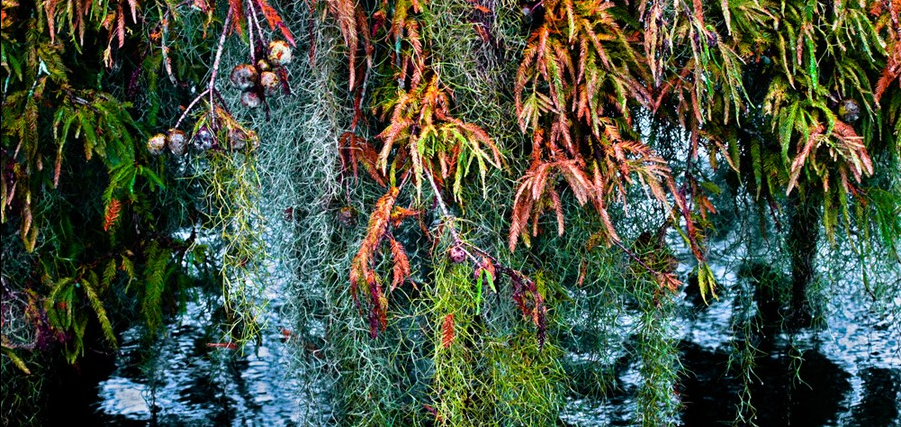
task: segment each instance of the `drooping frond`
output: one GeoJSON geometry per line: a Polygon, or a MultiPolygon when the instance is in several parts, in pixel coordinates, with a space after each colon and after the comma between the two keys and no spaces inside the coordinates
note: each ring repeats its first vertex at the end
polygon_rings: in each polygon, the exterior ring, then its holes
{"type": "Polygon", "coordinates": [[[665,161],[659,157],[644,143],[624,136],[622,130],[631,128],[631,108],[638,106],[651,107],[651,93],[642,82],[647,80],[648,74],[635,49],[634,41],[616,21],[613,14],[614,4],[591,1],[547,1],[543,24],[532,33],[517,74],[514,91],[520,129],[533,131],[533,162],[519,182],[514,201],[509,238],[510,251],[514,250],[520,237],[527,237],[530,219],[532,236],[537,233],[538,215],[547,210],[555,211],[559,234],[565,229],[558,185],[565,182],[580,206],[590,201],[604,224],[603,240],[609,243],[620,239],[607,210],[613,200],[624,201],[627,187],[638,181],[661,203],[668,204],[667,188],[663,183],[671,178],[665,161]]]}

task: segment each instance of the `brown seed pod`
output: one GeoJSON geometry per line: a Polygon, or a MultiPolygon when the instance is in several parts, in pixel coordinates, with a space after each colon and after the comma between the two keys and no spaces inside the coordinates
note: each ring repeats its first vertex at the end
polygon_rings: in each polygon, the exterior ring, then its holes
{"type": "Polygon", "coordinates": [[[167,145],[169,149],[172,154],[177,156],[181,156],[185,153],[186,145],[186,138],[185,133],[177,129],[170,129],[168,132],[167,141],[167,145]]]}
{"type": "Polygon", "coordinates": [[[843,121],[850,123],[854,123],[859,119],[860,115],[860,106],[856,100],[851,98],[846,98],[841,101],[838,109],[839,115],[843,121]]]}
{"type": "Polygon", "coordinates": [[[270,42],[268,52],[268,59],[272,66],[277,67],[283,66],[291,62],[292,58],[292,51],[290,47],[286,42],[279,40],[270,42]]]}
{"type": "Polygon", "coordinates": [[[148,139],[147,144],[147,148],[150,153],[154,155],[159,155],[163,150],[166,146],[166,136],[162,134],[157,134],[148,139]]]}
{"type": "Polygon", "coordinates": [[[262,102],[261,98],[257,92],[252,90],[242,92],[241,97],[241,104],[246,107],[251,109],[256,108],[260,106],[262,102]]]}
{"type": "Polygon", "coordinates": [[[270,95],[275,94],[278,90],[280,84],[280,80],[277,74],[270,71],[266,71],[261,74],[260,79],[260,83],[264,90],[266,95],[270,95]]]}
{"type": "Polygon", "coordinates": [[[463,262],[466,258],[466,253],[464,248],[461,245],[457,244],[450,248],[448,252],[448,256],[453,263],[459,263],[463,262]]]}
{"type": "Polygon", "coordinates": [[[261,58],[256,63],[256,68],[260,73],[268,71],[271,71],[272,67],[270,63],[265,59],[261,58]]]}
{"type": "Polygon", "coordinates": [[[255,150],[259,148],[260,144],[260,140],[255,131],[247,131],[245,135],[246,135],[246,140],[250,142],[252,145],[253,150],[255,150]]]}
{"type": "Polygon", "coordinates": [[[196,132],[192,140],[195,149],[199,151],[205,151],[210,149],[214,146],[215,139],[212,133],[207,126],[203,126],[196,132]]]}
{"type": "Polygon", "coordinates": [[[245,148],[248,136],[244,131],[238,128],[231,128],[228,132],[229,140],[230,144],[230,148],[234,150],[242,150],[245,148]]]}
{"type": "Polygon", "coordinates": [[[241,90],[246,90],[252,88],[256,83],[259,76],[256,68],[250,64],[239,64],[233,68],[230,77],[231,83],[241,90]]]}
{"type": "Polygon", "coordinates": [[[338,214],[338,221],[342,226],[347,227],[352,227],[355,225],[357,212],[352,206],[346,206],[341,208],[338,214]]]}

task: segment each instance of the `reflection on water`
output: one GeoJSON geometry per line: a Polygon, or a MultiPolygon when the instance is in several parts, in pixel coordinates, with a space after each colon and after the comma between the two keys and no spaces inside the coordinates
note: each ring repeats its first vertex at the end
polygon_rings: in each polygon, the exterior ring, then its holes
{"type": "MultiPolygon", "coordinates": [[[[259,345],[249,345],[245,354],[220,345],[213,307],[219,306],[216,301],[189,303],[187,314],[168,326],[166,334],[147,349],[138,329],[126,331],[113,367],[100,374],[83,405],[90,407],[89,422],[96,425],[188,425],[192,426],[291,425],[301,423],[300,385],[291,377],[290,348],[279,325],[292,323],[279,321],[277,307],[271,307],[269,325],[259,345]]],[[[758,359],[750,387],[757,413],[756,424],[763,426],[901,426],[901,337],[897,336],[899,318],[873,316],[863,292],[839,292],[827,313],[826,328],[819,332],[805,331],[792,335],[776,331],[758,359]]],[[[689,296],[680,299],[676,325],[684,372],[677,390],[684,409],[676,421],[685,426],[730,425],[734,419],[742,383],[736,372],[727,369],[733,344],[731,327],[739,286],[748,286],[731,268],[713,266],[721,287],[721,298],[700,311],[689,296]]],[[[642,380],[638,372],[639,362],[628,352],[613,352],[611,360],[590,360],[583,355],[569,354],[571,361],[585,359],[586,363],[609,365],[615,377],[615,390],[604,398],[570,397],[560,421],[565,425],[590,426],[634,425],[636,408],[635,397],[642,380]]],[[[622,313],[616,323],[627,326],[635,322],[635,313],[622,313]]],[[[684,278],[689,267],[680,267],[684,278]]],[[[901,296],[891,303],[901,305],[901,296]]]]}
{"type": "MultiPolygon", "coordinates": [[[[878,315],[870,309],[872,303],[859,280],[858,274],[849,271],[825,311],[825,327],[818,331],[808,330],[790,334],[771,328],[772,336],[757,345],[763,352],[758,354],[751,389],[752,402],[758,412],[754,422],[760,426],[901,426],[901,328],[891,312],[878,315]]],[[[689,292],[680,296],[676,318],[683,376],[676,390],[683,407],[676,423],[687,426],[733,425],[739,403],[739,394],[743,386],[734,365],[729,369],[730,356],[734,345],[731,327],[738,293],[750,290],[747,280],[737,276],[735,270],[713,260],[735,260],[742,256],[729,241],[712,242],[711,265],[720,287],[720,298],[700,310],[699,297],[689,292]]],[[[637,357],[624,357],[614,363],[616,388],[603,399],[569,398],[561,418],[566,425],[583,426],[635,425],[637,407],[635,396],[643,380],[637,373],[637,357]]],[[[890,297],[889,303],[901,308],[901,295],[890,297]]],[[[681,264],[678,271],[683,278],[688,276],[688,265],[681,264]]]]}
{"type": "Polygon", "coordinates": [[[901,369],[868,368],[863,371],[860,377],[863,382],[863,399],[853,407],[851,418],[846,420],[850,426],[877,426],[889,420],[894,420],[896,425],[901,424],[899,414],[901,410],[898,406],[901,401],[901,369]]]}
{"type": "MultiPolygon", "coordinates": [[[[851,390],[848,373],[842,371],[838,365],[816,351],[807,351],[802,354],[803,361],[797,370],[791,364],[792,358],[787,354],[776,354],[759,358],[751,388],[754,405],[759,409],[754,422],[761,426],[818,426],[835,425],[839,415],[844,410],[843,399],[851,390]]],[[[730,424],[735,417],[741,383],[739,379],[726,374],[729,355],[725,353],[711,352],[691,342],[682,344],[684,365],[686,373],[682,383],[682,398],[685,408],[681,418],[686,426],[722,425],[730,424]]]]}
{"type": "Polygon", "coordinates": [[[146,398],[151,394],[150,389],[147,385],[134,382],[126,378],[112,378],[99,384],[99,395],[102,401],[98,410],[105,414],[117,414],[127,419],[142,420],[149,420],[152,416],[152,412],[146,398]]]}
{"type": "Polygon", "coordinates": [[[272,426],[295,425],[299,423],[298,384],[290,375],[289,343],[285,342],[285,336],[278,326],[277,308],[271,308],[272,314],[260,343],[248,345],[243,354],[232,346],[220,342],[213,309],[216,304],[212,301],[189,303],[187,313],[167,328],[166,336],[157,339],[151,348],[147,348],[138,329],[129,330],[123,335],[121,348],[112,373],[97,385],[97,401],[94,405],[96,422],[106,425],[168,425],[213,426],[259,425],[263,422],[272,426]]]}

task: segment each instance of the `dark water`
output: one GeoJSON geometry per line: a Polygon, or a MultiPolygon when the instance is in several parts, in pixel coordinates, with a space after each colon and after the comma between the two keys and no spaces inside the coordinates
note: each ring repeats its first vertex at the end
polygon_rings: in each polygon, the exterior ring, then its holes
{"type": "MultiPolygon", "coordinates": [[[[114,358],[89,358],[90,369],[80,369],[81,381],[72,382],[85,395],[82,410],[55,414],[53,423],[84,425],[137,426],[153,425],[168,426],[287,426],[301,423],[298,385],[290,374],[290,338],[279,322],[277,306],[271,306],[272,311],[260,343],[248,345],[244,351],[222,345],[214,313],[215,300],[188,304],[187,313],[168,326],[166,334],[148,348],[140,330],[132,329],[123,334],[118,356],[114,358]]],[[[80,402],[58,402],[70,407],[80,402]]]]}
{"type": "MultiPolygon", "coordinates": [[[[282,325],[277,306],[272,307],[266,331],[259,345],[248,346],[245,353],[215,346],[219,341],[213,313],[216,301],[189,304],[188,313],[167,327],[167,334],[147,349],[137,328],[124,333],[117,357],[93,357],[81,367],[79,388],[70,390],[65,406],[81,409],[58,413],[55,422],[93,425],[275,426],[305,424],[298,384],[290,377],[290,339],[283,334],[282,325]]],[[[874,316],[863,292],[838,292],[827,312],[825,328],[790,334],[778,331],[760,346],[753,378],[749,385],[756,412],[755,424],[762,426],[901,426],[901,339],[896,319],[890,315],[874,316]]],[[[735,308],[735,296],[742,282],[730,268],[714,268],[721,287],[721,298],[700,311],[687,296],[679,301],[680,311],[674,323],[684,370],[679,384],[674,391],[684,407],[673,423],[689,426],[732,425],[743,384],[736,372],[727,369],[734,344],[730,327],[735,308]]],[[[635,392],[641,382],[634,360],[617,363],[617,389],[604,399],[570,399],[561,417],[562,424],[577,426],[633,425],[636,418],[635,392]]],[[[635,314],[623,313],[618,324],[627,329],[635,323],[635,314]]],[[[901,307],[901,294],[889,302],[901,307]]]]}
{"type": "MultiPolygon", "coordinates": [[[[756,410],[753,422],[760,426],[832,426],[901,427],[901,320],[894,317],[901,306],[901,295],[888,295],[888,304],[896,308],[887,312],[872,309],[874,300],[864,291],[859,271],[840,272],[830,289],[831,301],[824,309],[825,325],[790,334],[778,328],[763,330],[771,336],[756,341],[755,365],[749,386],[752,403],[756,410]]],[[[731,328],[738,292],[751,290],[746,279],[737,276],[738,266],[728,267],[711,262],[719,287],[720,298],[705,307],[691,293],[680,295],[674,325],[681,355],[682,375],[673,392],[683,408],[672,422],[677,425],[699,426],[748,425],[747,421],[736,422],[736,415],[744,385],[731,357],[736,343],[731,328]]],[[[616,367],[616,388],[604,399],[571,398],[561,417],[566,425],[583,426],[634,425],[637,418],[636,392],[643,381],[638,372],[638,361],[631,356],[614,353],[610,364],[616,367]]],[[[711,244],[711,259],[732,260],[743,257],[728,241],[711,244]]],[[[625,312],[617,320],[617,327],[624,330],[634,329],[638,314],[625,312]]],[[[680,266],[681,277],[689,276],[688,266],[684,264],[680,266]]],[[[835,277],[834,273],[822,272],[824,278],[835,277]]],[[[753,310],[757,313],[766,308],[758,306],[753,310]]]]}

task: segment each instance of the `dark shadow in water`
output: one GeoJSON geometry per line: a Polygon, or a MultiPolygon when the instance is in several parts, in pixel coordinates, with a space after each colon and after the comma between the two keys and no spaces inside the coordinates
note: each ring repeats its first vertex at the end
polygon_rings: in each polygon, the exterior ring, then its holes
{"type": "MultiPolygon", "coordinates": [[[[752,403],[758,411],[755,423],[761,426],[820,426],[834,424],[839,414],[848,408],[843,407],[843,401],[851,389],[848,379],[851,376],[834,363],[816,351],[806,351],[797,374],[790,362],[791,358],[784,353],[758,359],[755,371],[757,377],[752,387],[752,403]]],[[[729,356],[726,352],[712,352],[693,343],[683,341],[680,345],[683,355],[682,360],[686,373],[682,383],[681,397],[685,407],[682,416],[684,426],[706,426],[731,425],[735,417],[741,383],[734,375],[725,374],[729,356]]]]}
{"type": "Polygon", "coordinates": [[[890,420],[894,420],[894,425],[901,425],[901,419],[899,419],[899,408],[901,396],[901,370],[897,370],[877,368],[869,368],[860,373],[864,383],[864,396],[862,402],[853,408],[852,413],[853,417],[852,426],[873,427],[887,424],[890,420]]]}
{"type": "Polygon", "coordinates": [[[94,410],[96,402],[98,383],[108,378],[115,369],[115,355],[104,355],[88,350],[76,365],[69,365],[62,361],[57,365],[54,378],[49,379],[48,389],[46,393],[48,399],[47,406],[47,421],[49,425],[74,425],[73,422],[84,422],[80,425],[101,425],[101,421],[96,415],[94,410]]]}

